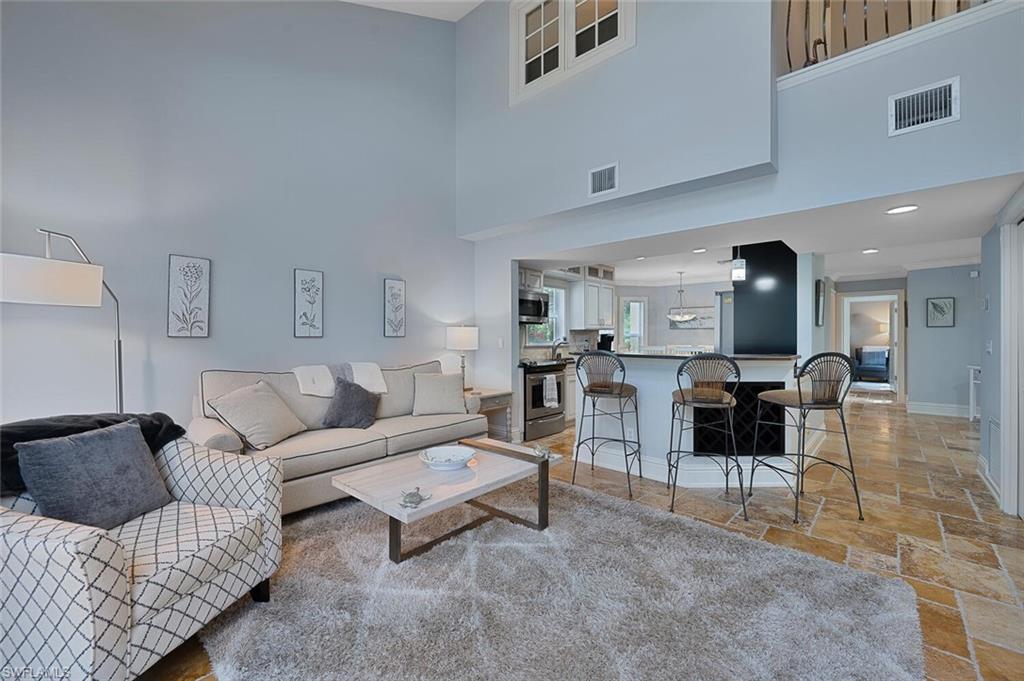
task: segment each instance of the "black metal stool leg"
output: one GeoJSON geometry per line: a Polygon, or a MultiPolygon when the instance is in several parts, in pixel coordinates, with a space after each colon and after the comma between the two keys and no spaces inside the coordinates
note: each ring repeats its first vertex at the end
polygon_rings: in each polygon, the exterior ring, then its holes
{"type": "Polygon", "coordinates": [[[853,486],[857,503],[859,518],[862,522],[864,520],[858,486],[854,469],[854,464],[852,458],[852,452],[849,440],[845,417],[842,408],[838,409],[843,431],[849,462],[851,479],[853,486]]]}
{"type": "Polygon", "coordinates": [[[592,457],[591,466],[591,471],[594,472],[594,460],[596,456],[595,444],[596,440],[596,417],[597,413],[596,408],[596,398],[591,397],[591,443],[590,445],[592,457]]]}
{"type": "Polygon", "coordinates": [[[574,456],[573,472],[571,482],[571,484],[575,484],[576,471],[578,463],[580,449],[583,439],[583,431],[586,414],[586,406],[587,400],[583,399],[581,407],[581,413],[579,417],[579,427],[577,439],[574,456]]]}
{"type": "Polygon", "coordinates": [[[625,424],[624,401],[621,397],[617,400],[619,407],[619,416],[624,456],[625,471],[627,480],[627,486],[629,498],[633,498],[631,486],[630,472],[631,464],[629,450],[629,445],[626,437],[625,424]]]}
{"type": "Polygon", "coordinates": [[[753,495],[753,487],[754,475],[758,464],[757,453],[759,437],[759,427],[761,419],[762,402],[758,398],[757,406],[752,456],[752,466],[748,486],[748,497],[753,495]]]}
{"type": "Polygon", "coordinates": [[[745,521],[749,520],[746,503],[746,496],[744,495],[743,476],[743,471],[738,456],[738,449],[736,443],[734,425],[734,413],[732,408],[728,408],[728,423],[730,438],[732,442],[733,451],[738,479],[738,488],[742,506],[744,519],[745,521]]]}
{"type": "Polygon", "coordinates": [[[638,467],[638,475],[640,479],[643,479],[642,467],[641,444],[638,399],[635,393],[632,399],[633,403],[636,432],[636,440],[637,452],[636,452],[638,467]]]}
{"type": "Polygon", "coordinates": [[[666,456],[667,462],[667,469],[669,472],[666,476],[666,489],[671,488],[671,478],[670,474],[671,464],[671,459],[673,448],[675,432],[675,424],[677,409],[677,405],[673,401],[672,412],[670,423],[670,434],[668,452],[666,456]]]}
{"type": "Polygon", "coordinates": [[[802,409],[801,411],[797,426],[798,432],[798,440],[796,462],[796,475],[794,487],[795,507],[793,523],[797,524],[799,520],[800,490],[801,479],[803,474],[803,460],[805,429],[805,414],[802,409]]]}

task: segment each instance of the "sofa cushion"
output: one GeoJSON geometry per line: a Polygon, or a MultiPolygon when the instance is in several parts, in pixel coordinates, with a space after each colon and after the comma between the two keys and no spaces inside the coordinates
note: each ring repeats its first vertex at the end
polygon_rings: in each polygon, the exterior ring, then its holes
{"type": "Polygon", "coordinates": [[[270,385],[262,380],[253,385],[244,386],[224,395],[207,401],[222,422],[237,433],[248,447],[261,450],[274,445],[293,435],[306,430],[305,425],[291,410],[270,385]]]}
{"type": "Polygon", "coordinates": [[[286,481],[318,473],[337,469],[385,456],[387,452],[386,442],[383,435],[370,430],[342,428],[331,428],[314,431],[305,431],[264,450],[246,452],[252,455],[281,458],[284,476],[286,481]]]}
{"type": "Polygon", "coordinates": [[[382,372],[389,391],[381,395],[376,418],[381,419],[412,414],[414,401],[414,376],[418,373],[441,373],[441,363],[438,359],[427,363],[403,367],[383,369],[382,372]]]}
{"type": "Polygon", "coordinates": [[[377,420],[367,431],[379,434],[387,438],[387,454],[392,455],[482,434],[487,431],[487,416],[476,414],[443,414],[445,415],[400,416],[377,420]]]}
{"type": "Polygon", "coordinates": [[[172,502],[115,528],[110,533],[124,548],[132,601],[132,619],[135,624],[146,621],[167,606],[203,586],[250,554],[260,550],[262,539],[262,525],[258,512],[239,509],[205,506],[179,502],[172,502]]]}
{"type": "Polygon", "coordinates": [[[262,381],[270,385],[281,399],[305,426],[309,430],[320,429],[331,398],[305,395],[299,392],[298,383],[293,372],[259,372],[224,370],[206,370],[200,374],[200,400],[203,416],[210,418],[218,418],[207,402],[239,388],[262,381]]]}
{"type": "Polygon", "coordinates": [[[467,413],[463,387],[464,377],[460,374],[426,374],[422,373],[414,376],[414,403],[412,415],[463,414],[467,413]]]}

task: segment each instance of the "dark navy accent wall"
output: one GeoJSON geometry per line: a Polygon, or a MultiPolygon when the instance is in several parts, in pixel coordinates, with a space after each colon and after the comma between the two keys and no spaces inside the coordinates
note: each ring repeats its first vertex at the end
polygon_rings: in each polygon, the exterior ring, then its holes
{"type": "Polygon", "coordinates": [[[737,247],[733,247],[733,257],[741,257],[746,260],[747,275],[745,281],[733,282],[734,304],[734,354],[778,353],[783,354],[795,354],[797,350],[797,254],[782,241],[774,241],[740,246],[737,256],[737,247]]]}

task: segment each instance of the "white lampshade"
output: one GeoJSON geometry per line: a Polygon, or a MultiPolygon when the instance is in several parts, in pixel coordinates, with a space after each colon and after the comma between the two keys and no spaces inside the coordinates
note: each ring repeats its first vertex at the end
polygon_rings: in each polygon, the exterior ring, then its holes
{"type": "Polygon", "coordinates": [[[472,326],[461,326],[457,327],[447,327],[446,332],[446,349],[459,351],[476,350],[479,348],[479,331],[478,327],[472,326]]]}
{"type": "Polygon", "coordinates": [[[98,265],[12,254],[0,253],[0,302],[30,304],[99,307],[102,301],[103,283],[103,267],[98,265]]]}

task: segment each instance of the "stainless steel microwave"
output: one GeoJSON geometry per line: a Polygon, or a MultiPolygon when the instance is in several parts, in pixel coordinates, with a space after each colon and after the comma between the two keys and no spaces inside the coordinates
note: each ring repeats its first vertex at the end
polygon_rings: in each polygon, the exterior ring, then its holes
{"type": "Polygon", "coordinates": [[[518,312],[520,324],[541,324],[548,322],[549,310],[549,294],[543,291],[531,289],[520,288],[519,293],[518,312]]]}

